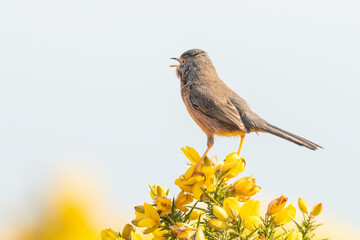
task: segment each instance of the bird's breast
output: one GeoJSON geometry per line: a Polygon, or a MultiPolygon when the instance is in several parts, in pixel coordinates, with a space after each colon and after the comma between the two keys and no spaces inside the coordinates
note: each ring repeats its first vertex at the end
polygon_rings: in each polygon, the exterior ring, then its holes
{"type": "Polygon", "coordinates": [[[191,103],[189,99],[189,86],[184,86],[181,91],[181,95],[184,103],[188,112],[191,117],[202,130],[207,134],[213,134],[213,130],[211,127],[212,125],[203,114],[198,110],[193,108],[191,103]]]}

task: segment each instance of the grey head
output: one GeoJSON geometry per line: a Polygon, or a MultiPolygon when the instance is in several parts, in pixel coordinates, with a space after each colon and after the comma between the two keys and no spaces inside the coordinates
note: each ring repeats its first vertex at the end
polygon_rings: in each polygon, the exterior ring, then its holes
{"type": "Polygon", "coordinates": [[[206,79],[208,77],[212,76],[213,79],[218,79],[216,71],[208,55],[204,50],[198,49],[190,49],[181,54],[180,58],[170,58],[179,62],[179,65],[171,65],[171,67],[177,67],[177,75],[180,80],[182,84],[184,84],[202,79],[206,79]]]}

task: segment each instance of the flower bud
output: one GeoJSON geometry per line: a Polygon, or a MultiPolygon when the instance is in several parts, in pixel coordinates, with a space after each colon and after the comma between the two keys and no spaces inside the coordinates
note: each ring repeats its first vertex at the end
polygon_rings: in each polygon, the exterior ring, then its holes
{"type": "Polygon", "coordinates": [[[201,211],[199,210],[193,209],[193,210],[190,214],[188,219],[191,220],[198,220],[199,216],[201,215],[201,211]]]}
{"type": "Polygon", "coordinates": [[[308,205],[306,201],[304,199],[300,198],[298,200],[298,204],[299,208],[301,211],[302,212],[306,214],[308,214],[308,205]]]}
{"type": "Polygon", "coordinates": [[[211,203],[212,201],[210,197],[205,194],[202,194],[200,198],[200,201],[206,203],[211,203]]]}
{"type": "Polygon", "coordinates": [[[322,210],[322,203],[319,203],[315,205],[312,210],[311,214],[312,216],[316,216],[320,214],[322,210]]]}
{"type": "Polygon", "coordinates": [[[249,216],[260,216],[260,201],[257,201],[252,199],[247,201],[241,207],[240,212],[240,216],[243,220],[244,219],[249,216]]]}
{"type": "Polygon", "coordinates": [[[223,206],[224,210],[225,210],[229,217],[234,219],[239,217],[241,208],[239,202],[234,198],[229,198],[231,197],[224,199],[223,206]]]}
{"type": "Polygon", "coordinates": [[[283,195],[280,196],[280,197],[273,200],[269,203],[267,211],[266,215],[271,216],[277,213],[282,210],[285,206],[288,199],[283,195]]]}
{"type": "Polygon", "coordinates": [[[150,189],[150,196],[153,198],[151,199],[155,199],[155,197],[162,197],[167,195],[167,191],[163,186],[156,184],[152,186],[149,185],[150,189]]]}
{"type": "Polygon", "coordinates": [[[234,152],[227,155],[220,169],[222,173],[224,173],[226,178],[230,179],[235,177],[240,173],[245,170],[245,166],[246,166],[244,158],[240,158],[238,154],[234,152]]]}
{"type": "Polygon", "coordinates": [[[278,225],[282,225],[287,223],[291,221],[294,217],[295,219],[296,212],[296,208],[291,204],[285,208],[283,209],[274,216],[274,223],[278,225]]]}
{"type": "Polygon", "coordinates": [[[222,220],[226,220],[228,218],[228,214],[226,212],[223,208],[219,206],[213,205],[213,208],[212,208],[214,215],[218,218],[222,220]]]}
{"type": "Polygon", "coordinates": [[[296,231],[292,231],[287,235],[289,236],[285,239],[290,240],[302,240],[303,238],[301,233],[296,231]]]}
{"type": "Polygon", "coordinates": [[[195,240],[205,240],[205,236],[201,228],[202,227],[199,227],[196,234],[195,240]]]}
{"type": "Polygon", "coordinates": [[[111,229],[105,229],[101,231],[100,235],[102,240],[114,240],[118,237],[116,233],[111,229]]]}
{"type": "Polygon", "coordinates": [[[260,217],[258,216],[248,216],[244,219],[243,223],[244,227],[248,230],[252,232],[253,231],[257,228],[262,224],[262,221],[260,217]]]}
{"type": "Polygon", "coordinates": [[[147,218],[145,217],[140,217],[142,218],[137,218],[133,220],[132,219],[132,224],[138,227],[142,227],[140,224],[139,226],[139,222],[147,218]]]}
{"type": "Polygon", "coordinates": [[[262,189],[260,187],[256,185],[256,180],[254,177],[250,176],[251,177],[243,177],[234,182],[233,186],[235,190],[235,194],[236,196],[245,197],[250,197],[254,195],[262,189]]]}
{"type": "Polygon", "coordinates": [[[208,224],[213,228],[217,230],[222,230],[226,228],[227,226],[226,222],[222,220],[218,219],[212,219],[208,221],[208,224]]]}
{"type": "Polygon", "coordinates": [[[134,207],[135,211],[141,214],[144,214],[145,212],[144,206],[143,205],[139,205],[134,207]]]}
{"type": "Polygon", "coordinates": [[[132,231],[134,231],[134,229],[132,225],[128,224],[126,224],[123,229],[122,234],[122,238],[127,239],[129,238],[132,231]]]}

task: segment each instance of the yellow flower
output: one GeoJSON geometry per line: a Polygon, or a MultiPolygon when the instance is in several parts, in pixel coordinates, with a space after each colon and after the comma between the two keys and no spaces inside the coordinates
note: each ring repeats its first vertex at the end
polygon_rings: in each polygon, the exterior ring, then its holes
{"type": "Polygon", "coordinates": [[[214,192],[215,190],[216,178],[214,172],[215,174],[215,169],[211,167],[206,167],[202,169],[201,172],[204,173],[205,177],[205,184],[206,190],[208,190],[210,192],[214,192]]]}
{"type": "Polygon", "coordinates": [[[195,240],[205,240],[205,236],[201,228],[202,227],[199,227],[196,234],[195,240]]]}
{"type": "MultiPolygon", "coordinates": [[[[182,190],[186,192],[191,193],[192,191],[192,185],[188,184],[190,183],[185,181],[187,180],[185,177],[186,172],[185,174],[180,176],[180,177],[175,180],[175,185],[176,185],[182,190]]],[[[191,172],[189,175],[191,176],[191,172]]]]}
{"type": "Polygon", "coordinates": [[[246,229],[250,231],[254,231],[258,226],[262,224],[262,222],[260,216],[260,201],[257,201],[252,199],[247,201],[241,206],[240,211],[240,216],[243,220],[243,224],[246,229]]]}
{"type": "Polygon", "coordinates": [[[153,238],[153,240],[166,240],[167,238],[163,236],[167,233],[166,231],[161,229],[162,228],[158,228],[152,232],[153,238]]]}
{"type": "Polygon", "coordinates": [[[150,189],[150,195],[152,199],[155,199],[155,197],[160,197],[167,196],[168,189],[167,191],[163,186],[156,184],[152,186],[149,185],[150,189]]]}
{"type": "Polygon", "coordinates": [[[294,217],[295,219],[296,212],[296,208],[291,204],[285,208],[283,209],[274,216],[274,223],[278,225],[282,225],[287,223],[291,221],[294,217]]]}
{"type": "Polygon", "coordinates": [[[234,218],[232,219],[238,218],[238,217],[240,214],[240,210],[241,208],[239,202],[234,198],[230,198],[232,197],[224,199],[223,206],[224,209],[230,218],[234,218]]]}
{"type": "Polygon", "coordinates": [[[186,147],[181,149],[192,164],[191,165],[184,174],[175,180],[175,184],[180,187],[183,191],[187,192],[192,193],[195,199],[199,200],[203,193],[203,189],[212,192],[215,190],[216,179],[215,174],[215,170],[212,166],[211,160],[205,157],[204,161],[200,165],[197,170],[203,174],[194,174],[194,170],[197,164],[201,158],[199,154],[192,147],[186,147]]]}
{"type": "Polygon", "coordinates": [[[201,158],[198,152],[194,149],[188,146],[181,148],[182,151],[185,155],[190,161],[190,162],[194,164],[198,163],[201,159],[201,158]]]}
{"type": "Polygon", "coordinates": [[[311,214],[312,216],[316,216],[320,214],[322,210],[322,203],[319,203],[315,205],[312,210],[311,214]]]}
{"type": "Polygon", "coordinates": [[[246,216],[243,221],[243,225],[246,229],[250,231],[254,231],[257,228],[262,224],[262,221],[260,217],[258,216],[246,216]]]}
{"type": "Polygon", "coordinates": [[[223,162],[224,163],[219,164],[217,168],[218,169],[220,169],[220,172],[224,174],[226,179],[230,179],[235,177],[240,173],[245,170],[245,168],[246,164],[244,158],[240,158],[238,154],[234,152],[229,154],[228,154],[223,162]]]}
{"type": "Polygon", "coordinates": [[[123,229],[122,233],[121,237],[122,235],[122,238],[127,239],[129,238],[132,231],[134,231],[133,226],[129,224],[126,224],[123,229]]]}
{"type": "Polygon", "coordinates": [[[260,187],[256,185],[256,180],[254,177],[250,176],[251,177],[243,177],[234,182],[233,186],[235,190],[235,195],[239,197],[240,197],[240,201],[245,201],[255,194],[261,190],[261,188],[260,187]]]}
{"type": "Polygon", "coordinates": [[[102,240],[121,240],[124,238],[118,237],[118,233],[117,235],[112,229],[105,229],[101,231],[100,235],[102,240]]]}
{"type": "Polygon", "coordinates": [[[146,234],[150,233],[156,229],[159,226],[160,222],[160,217],[156,210],[152,205],[145,203],[144,204],[144,212],[143,216],[140,217],[133,220],[132,223],[136,226],[140,227],[144,227],[148,228],[143,232],[146,234]]]}
{"type": "Polygon", "coordinates": [[[143,240],[141,236],[139,234],[135,234],[132,230],[131,235],[131,240],[143,240]]]}
{"type": "Polygon", "coordinates": [[[171,200],[166,197],[156,197],[155,199],[155,203],[157,206],[157,208],[160,212],[161,210],[161,216],[165,216],[166,215],[170,212],[172,204],[171,200]]]}
{"type": "Polygon", "coordinates": [[[240,215],[242,219],[244,219],[249,216],[260,216],[260,201],[257,201],[252,199],[247,201],[243,204],[243,205],[240,210],[240,215]]]}
{"type": "Polygon", "coordinates": [[[308,205],[306,201],[304,199],[300,198],[298,200],[298,204],[299,208],[301,211],[302,212],[306,214],[308,214],[308,205]]]}
{"type": "Polygon", "coordinates": [[[277,213],[282,210],[285,206],[288,199],[283,195],[279,196],[281,197],[275,199],[270,202],[267,209],[267,213],[265,213],[269,216],[273,215],[277,213]]]}
{"type": "Polygon", "coordinates": [[[199,210],[194,209],[190,214],[189,219],[190,220],[198,220],[200,215],[201,215],[202,212],[199,210]]]}
{"type": "Polygon", "coordinates": [[[184,212],[186,212],[189,210],[185,207],[183,207],[187,204],[188,204],[192,203],[193,199],[193,197],[189,194],[185,194],[184,191],[181,191],[177,197],[175,201],[175,207],[184,212]]]}
{"type": "Polygon", "coordinates": [[[287,235],[289,236],[285,239],[290,240],[302,240],[303,238],[301,233],[296,231],[292,231],[287,235]]]}
{"type": "Polygon", "coordinates": [[[223,208],[219,206],[213,205],[213,208],[212,208],[214,215],[218,218],[222,220],[226,220],[228,218],[228,214],[227,213],[223,208]]]}
{"type": "Polygon", "coordinates": [[[180,239],[188,239],[192,237],[194,235],[195,231],[194,229],[187,225],[183,223],[178,223],[180,222],[176,223],[176,226],[170,226],[170,228],[175,236],[176,237],[180,239]]]}
{"type": "Polygon", "coordinates": [[[217,230],[222,230],[226,228],[227,226],[226,222],[222,220],[218,219],[212,219],[208,221],[208,224],[213,228],[217,230]]]}
{"type": "MultiPolygon", "coordinates": [[[[180,178],[176,179],[175,184],[180,187],[180,188],[186,192],[188,192],[192,193],[194,198],[198,200],[201,196],[203,194],[203,190],[205,182],[205,176],[195,174],[194,176],[188,178],[187,180],[186,176],[185,178],[186,172],[184,176],[183,174],[180,178]]],[[[192,168],[191,166],[190,170],[192,168]]]]}

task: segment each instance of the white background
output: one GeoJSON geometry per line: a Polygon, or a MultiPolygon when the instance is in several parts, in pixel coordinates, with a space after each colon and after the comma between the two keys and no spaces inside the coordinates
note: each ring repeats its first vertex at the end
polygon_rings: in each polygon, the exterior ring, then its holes
{"type": "MultiPolygon", "coordinates": [[[[80,1],[0,1],[0,226],[7,227],[10,215],[20,219],[31,211],[31,205],[46,191],[53,176],[62,168],[76,168],[91,172],[100,185],[109,195],[110,208],[129,217],[133,216],[132,206],[148,201],[148,183],[172,186],[172,195],[178,191],[173,182],[186,168],[186,160],[179,148],[188,144],[203,153],[206,146],[206,137],[187,113],[180,96],[179,83],[169,57],[177,57],[188,48],[202,48],[208,52],[220,76],[231,88],[248,101],[257,113],[271,123],[322,145],[325,149],[314,152],[267,134],[251,134],[246,137],[242,153],[248,163],[244,175],[254,174],[262,190],[257,197],[273,198],[286,194],[292,203],[296,203],[298,197],[303,197],[310,203],[323,202],[325,212],[346,223],[355,226],[360,224],[358,207],[360,178],[359,115],[360,18],[358,1],[217,1],[80,1]]],[[[210,156],[216,154],[221,160],[229,153],[237,150],[239,138],[216,138],[210,156]]]]}

